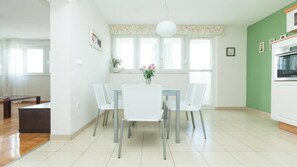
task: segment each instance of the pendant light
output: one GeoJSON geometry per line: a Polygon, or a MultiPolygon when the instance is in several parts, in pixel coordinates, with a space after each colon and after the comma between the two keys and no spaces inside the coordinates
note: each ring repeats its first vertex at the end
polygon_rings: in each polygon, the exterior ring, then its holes
{"type": "MultiPolygon", "coordinates": [[[[160,22],[159,22],[156,27],[156,30],[157,34],[161,36],[162,37],[170,37],[176,34],[177,30],[177,26],[176,25],[173,21],[168,20],[164,20],[160,22]]],[[[168,10],[167,1],[165,0],[165,6],[167,14],[167,19],[168,17],[168,10]]]]}

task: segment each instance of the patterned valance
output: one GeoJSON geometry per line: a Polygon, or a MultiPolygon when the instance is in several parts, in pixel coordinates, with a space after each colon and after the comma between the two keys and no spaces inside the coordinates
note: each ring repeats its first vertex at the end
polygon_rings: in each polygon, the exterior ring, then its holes
{"type": "MultiPolygon", "coordinates": [[[[177,35],[213,35],[217,36],[224,35],[224,29],[225,27],[221,25],[178,25],[177,28],[177,35]]],[[[153,25],[110,25],[110,33],[114,35],[151,35],[156,34],[155,27],[157,26],[153,25]]]]}

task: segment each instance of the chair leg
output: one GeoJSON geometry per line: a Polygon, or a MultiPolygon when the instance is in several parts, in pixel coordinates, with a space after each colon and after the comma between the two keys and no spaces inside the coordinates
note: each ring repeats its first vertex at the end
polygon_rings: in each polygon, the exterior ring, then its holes
{"type": "Polygon", "coordinates": [[[96,120],[96,121],[94,129],[93,136],[95,136],[96,135],[96,131],[99,120],[100,109],[98,109],[96,120]]]}
{"type": "Polygon", "coordinates": [[[165,127],[164,123],[165,125],[164,120],[161,120],[162,137],[163,149],[163,156],[165,161],[166,159],[166,150],[165,137],[165,133],[164,135],[165,131],[164,125],[165,127]]]}
{"type": "Polygon", "coordinates": [[[167,124],[167,139],[169,139],[170,125],[171,114],[171,110],[168,111],[167,124]]]}
{"type": "Polygon", "coordinates": [[[132,122],[128,122],[128,138],[132,137],[131,136],[131,124],[134,124],[132,122]]]}
{"type": "Polygon", "coordinates": [[[185,112],[186,116],[186,120],[188,121],[188,112],[187,111],[185,112]]]}
{"type": "Polygon", "coordinates": [[[192,122],[194,130],[195,128],[195,123],[194,118],[193,111],[190,111],[192,122]]]}
{"type": "Polygon", "coordinates": [[[109,111],[107,111],[107,114],[105,122],[105,127],[107,124],[109,115],[109,111]]]}
{"type": "Polygon", "coordinates": [[[204,135],[204,138],[207,139],[205,129],[203,117],[202,114],[202,112],[203,111],[199,110],[201,121],[204,135]]]}
{"type": "Polygon", "coordinates": [[[103,123],[102,125],[104,128],[106,117],[107,112],[105,110],[104,112],[103,123]]]}
{"type": "Polygon", "coordinates": [[[125,122],[127,120],[122,119],[121,124],[120,138],[119,142],[118,157],[119,158],[121,158],[121,151],[122,147],[123,133],[125,122]]]}

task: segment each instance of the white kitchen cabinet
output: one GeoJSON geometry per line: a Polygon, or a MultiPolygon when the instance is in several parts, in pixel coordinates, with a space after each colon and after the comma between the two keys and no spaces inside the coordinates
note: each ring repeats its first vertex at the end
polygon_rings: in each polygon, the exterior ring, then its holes
{"type": "Polygon", "coordinates": [[[296,5],[294,6],[293,6],[290,8],[286,10],[285,11],[287,19],[287,32],[289,32],[296,31],[297,29],[297,5],[296,5]]]}
{"type": "Polygon", "coordinates": [[[292,36],[272,44],[272,66],[271,95],[271,118],[280,122],[297,127],[297,81],[295,80],[285,80],[279,81],[281,80],[275,80],[274,73],[277,72],[273,69],[277,67],[276,66],[275,60],[276,62],[275,55],[277,50],[284,47],[285,46],[290,46],[297,45],[297,36],[292,36]]]}

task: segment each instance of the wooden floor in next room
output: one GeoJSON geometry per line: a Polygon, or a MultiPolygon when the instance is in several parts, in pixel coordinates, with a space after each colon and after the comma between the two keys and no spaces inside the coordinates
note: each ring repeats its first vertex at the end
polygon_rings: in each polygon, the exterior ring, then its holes
{"type": "Polygon", "coordinates": [[[41,145],[49,140],[49,134],[47,133],[20,133],[18,132],[19,128],[19,121],[18,108],[25,106],[33,105],[36,103],[34,102],[24,102],[22,103],[13,103],[12,106],[12,114],[11,118],[7,118],[5,120],[3,117],[3,103],[0,103],[0,166],[3,166],[8,163],[22,156],[41,145]]]}

